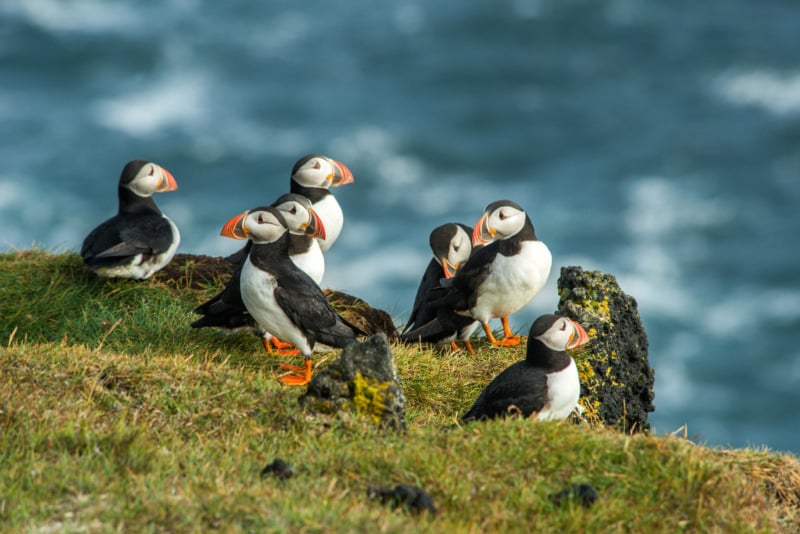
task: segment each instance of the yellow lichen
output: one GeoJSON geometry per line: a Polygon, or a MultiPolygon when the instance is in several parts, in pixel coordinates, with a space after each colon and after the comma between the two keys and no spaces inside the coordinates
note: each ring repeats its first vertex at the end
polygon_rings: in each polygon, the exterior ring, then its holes
{"type": "Polygon", "coordinates": [[[355,387],[353,401],[357,412],[370,418],[375,424],[380,423],[381,419],[386,407],[386,394],[389,386],[389,382],[381,382],[377,383],[364,377],[359,371],[353,381],[355,387]]]}

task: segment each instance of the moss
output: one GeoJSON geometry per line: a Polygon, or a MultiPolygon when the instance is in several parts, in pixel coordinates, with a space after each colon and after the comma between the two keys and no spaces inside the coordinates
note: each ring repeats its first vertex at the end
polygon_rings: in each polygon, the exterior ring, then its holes
{"type": "Polygon", "coordinates": [[[370,418],[376,424],[380,422],[385,412],[387,404],[387,396],[390,384],[387,382],[377,382],[364,377],[361,372],[357,372],[353,382],[354,386],[353,401],[355,408],[357,412],[370,418]]]}

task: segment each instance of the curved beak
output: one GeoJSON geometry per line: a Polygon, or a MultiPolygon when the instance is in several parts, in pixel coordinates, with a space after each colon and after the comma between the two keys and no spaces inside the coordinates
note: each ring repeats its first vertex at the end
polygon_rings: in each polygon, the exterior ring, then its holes
{"type": "Polygon", "coordinates": [[[584,328],[578,323],[574,321],[570,320],[572,324],[573,330],[566,348],[570,349],[578,347],[587,343],[590,339],[584,328]]]}
{"type": "Polygon", "coordinates": [[[309,218],[305,228],[305,234],[315,238],[324,239],[326,238],[326,232],[323,224],[317,213],[313,209],[309,209],[309,218]]]}
{"type": "Polygon", "coordinates": [[[171,173],[162,167],[158,166],[162,174],[162,177],[156,189],[156,192],[164,192],[176,190],[178,187],[178,185],[171,173]]]}
{"type": "Polygon", "coordinates": [[[489,227],[489,213],[484,213],[474,227],[472,237],[472,245],[474,246],[486,244],[494,240],[495,230],[489,227]]]}
{"type": "Polygon", "coordinates": [[[246,218],[249,213],[249,210],[230,219],[223,227],[219,235],[226,237],[241,240],[249,239],[249,232],[250,232],[245,223],[246,218]]]}
{"type": "Polygon", "coordinates": [[[332,164],[334,170],[332,174],[328,176],[332,187],[334,187],[352,183],[354,180],[352,173],[345,165],[333,159],[328,159],[332,164]]]}
{"type": "Polygon", "coordinates": [[[460,265],[461,264],[452,264],[446,257],[442,257],[440,260],[441,267],[442,266],[445,278],[448,279],[454,277],[460,265]]]}

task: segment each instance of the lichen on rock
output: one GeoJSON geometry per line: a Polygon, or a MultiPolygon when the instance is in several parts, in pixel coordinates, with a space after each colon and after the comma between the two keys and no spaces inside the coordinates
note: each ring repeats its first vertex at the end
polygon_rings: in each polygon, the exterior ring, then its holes
{"type": "Polygon", "coordinates": [[[562,267],[558,284],[560,300],[557,313],[582,323],[592,341],[581,351],[573,355],[577,365],[581,382],[581,405],[584,409],[584,417],[591,423],[617,426],[627,432],[649,430],[647,414],[654,411],[654,373],[648,361],[648,342],[638,311],[636,300],[621,290],[614,276],[597,271],[585,271],[579,267],[562,267]]]}
{"type": "Polygon", "coordinates": [[[375,423],[397,428],[405,428],[405,412],[406,402],[393,360],[393,356],[385,334],[380,333],[372,336],[362,343],[353,343],[346,347],[339,358],[322,369],[316,370],[306,392],[300,399],[301,405],[316,412],[331,414],[341,411],[353,412],[368,418],[375,423]]]}

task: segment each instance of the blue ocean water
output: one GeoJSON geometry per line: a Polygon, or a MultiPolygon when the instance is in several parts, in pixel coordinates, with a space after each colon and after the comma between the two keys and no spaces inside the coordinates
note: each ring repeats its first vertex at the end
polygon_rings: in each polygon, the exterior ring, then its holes
{"type": "Polygon", "coordinates": [[[490,201],[509,197],[525,207],[554,256],[554,271],[545,291],[511,320],[523,332],[537,315],[555,309],[558,267],[572,264],[616,274],[622,288],[638,299],[656,373],[655,430],[665,434],[686,425],[688,434],[710,445],[757,446],[800,452],[800,349],[796,342],[800,325],[800,65],[797,34],[800,6],[795,0],[675,0],[522,0],[379,3],[363,1],[253,2],[54,0],[0,1],[0,250],[27,248],[35,244],[57,251],[76,250],[87,232],[116,211],[116,181],[128,159],[150,159],[170,170],[181,186],[177,192],[156,196],[157,203],[182,229],[181,253],[227,254],[238,244],[217,235],[228,217],[285,193],[293,161],[305,153],[323,152],[347,164],[356,182],[335,191],[347,217],[343,234],[328,255],[325,285],[351,292],[405,320],[428,255],[428,231],[450,220],[473,224],[490,201]]]}

